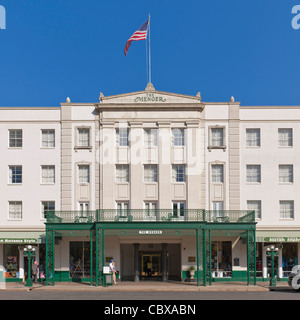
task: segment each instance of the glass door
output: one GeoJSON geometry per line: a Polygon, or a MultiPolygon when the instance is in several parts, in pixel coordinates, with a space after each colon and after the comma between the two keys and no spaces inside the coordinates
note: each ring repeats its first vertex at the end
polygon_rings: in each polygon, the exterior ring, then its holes
{"type": "Polygon", "coordinates": [[[153,279],[161,277],[162,273],[161,272],[161,254],[160,252],[156,253],[145,253],[145,252],[141,254],[141,276],[146,279],[153,279]]]}

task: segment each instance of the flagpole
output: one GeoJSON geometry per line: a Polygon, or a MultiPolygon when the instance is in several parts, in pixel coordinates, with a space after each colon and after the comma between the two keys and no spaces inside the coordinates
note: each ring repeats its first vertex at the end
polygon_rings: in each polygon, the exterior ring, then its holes
{"type": "Polygon", "coordinates": [[[149,26],[148,24],[149,30],[149,81],[151,84],[151,54],[150,39],[150,12],[149,15],[149,26]]]}

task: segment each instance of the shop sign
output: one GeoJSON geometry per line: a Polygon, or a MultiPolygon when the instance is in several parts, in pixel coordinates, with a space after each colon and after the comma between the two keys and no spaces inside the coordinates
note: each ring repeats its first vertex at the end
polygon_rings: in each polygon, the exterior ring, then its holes
{"type": "Polygon", "coordinates": [[[27,239],[17,238],[0,238],[0,244],[27,244],[38,243],[38,241],[37,239],[25,238],[27,239]]]}
{"type": "Polygon", "coordinates": [[[162,230],[139,230],[139,234],[148,235],[153,235],[162,234],[162,230]]]}
{"type": "Polygon", "coordinates": [[[300,242],[300,237],[266,237],[265,239],[264,237],[264,242],[300,242]]]}

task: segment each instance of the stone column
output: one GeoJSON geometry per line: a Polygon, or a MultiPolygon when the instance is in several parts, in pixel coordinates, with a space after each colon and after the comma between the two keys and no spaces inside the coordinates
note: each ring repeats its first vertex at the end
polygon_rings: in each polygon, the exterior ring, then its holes
{"type": "Polygon", "coordinates": [[[141,244],[137,243],[135,243],[133,244],[134,248],[134,280],[135,282],[139,282],[139,245],[141,244]]]}
{"type": "Polygon", "coordinates": [[[163,282],[167,282],[168,278],[167,280],[167,243],[162,243],[162,268],[163,282]]]}

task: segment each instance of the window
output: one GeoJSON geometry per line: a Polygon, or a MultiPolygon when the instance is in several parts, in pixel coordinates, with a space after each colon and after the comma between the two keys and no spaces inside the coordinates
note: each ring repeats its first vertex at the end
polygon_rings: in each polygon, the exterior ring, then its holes
{"type": "Polygon", "coordinates": [[[129,165],[116,165],[116,182],[119,183],[128,183],[129,181],[129,165]]]}
{"type": "Polygon", "coordinates": [[[42,210],[41,215],[42,219],[47,219],[47,211],[55,211],[55,202],[53,201],[42,201],[42,210]]]}
{"type": "Polygon", "coordinates": [[[145,213],[144,217],[147,218],[151,218],[151,217],[155,218],[156,216],[157,203],[155,202],[145,202],[145,213]]]}
{"type": "Polygon", "coordinates": [[[90,145],[90,129],[88,128],[78,128],[77,145],[79,147],[89,147],[90,145]]]}
{"type": "Polygon", "coordinates": [[[172,165],[172,181],[175,182],[185,182],[185,165],[172,165]]]}
{"type": "Polygon", "coordinates": [[[21,184],[22,182],[22,166],[17,166],[13,165],[15,166],[9,166],[9,183],[12,184],[21,184]]]}
{"type": "Polygon", "coordinates": [[[87,213],[89,210],[89,203],[87,202],[80,202],[79,204],[78,202],[79,211],[80,211],[82,216],[84,216],[84,213],[87,213]]]}
{"type": "Polygon", "coordinates": [[[214,212],[217,216],[220,216],[224,214],[224,205],[223,201],[213,201],[212,204],[212,208],[214,212]]]}
{"type": "Polygon", "coordinates": [[[184,146],[185,142],[184,133],[184,129],[174,129],[172,130],[173,136],[173,145],[176,146],[184,146]]]}
{"type": "Polygon", "coordinates": [[[127,217],[129,213],[129,203],[127,202],[117,202],[117,215],[119,216],[123,216],[127,217]]]}
{"type": "Polygon", "coordinates": [[[16,220],[22,219],[22,202],[20,201],[12,201],[10,202],[9,203],[9,219],[16,220]]]}
{"type": "Polygon", "coordinates": [[[70,273],[70,277],[74,279],[85,278],[91,277],[90,276],[91,272],[90,274],[91,253],[90,242],[82,241],[70,241],[69,244],[69,259],[70,273]]]}
{"type": "Polygon", "coordinates": [[[224,129],[222,128],[211,128],[211,146],[214,147],[219,147],[224,146],[224,139],[223,134],[224,129]]]}
{"type": "Polygon", "coordinates": [[[89,183],[90,181],[90,169],[89,165],[78,165],[78,182],[81,183],[89,183]]]}
{"type": "Polygon", "coordinates": [[[186,216],[185,215],[185,203],[183,202],[175,203],[174,201],[173,206],[173,217],[177,218],[182,217],[186,216]]]}
{"type": "Polygon", "coordinates": [[[149,203],[151,202],[146,202],[145,205],[145,209],[147,213],[151,212],[151,210],[156,210],[157,208],[157,203],[155,202],[149,203]]]}
{"type": "Polygon", "coordinates": [[[20,129],[11,129],[13,130],[9,130],[9,147],[16,148],[21,148],[22,146],[22,130],[20,129]]]}
{"type": "Polygon", "coordinates": [[[212,170],[212,183],[223,183],[224,181],[223,165],[213,165],[211,166],[212,170]]]}
{"type": "Polygon", "coordinates": [[[157,165],[144,165],[144,182],[157,182],[157,165]]]}
{"type": "Polygon", "coordinates": [[[55,146],[55,130],[42,129],[41,132],[42,137],[41,146],[44,148],[54,148],[55,146]]]}
{"type": "Polygon", "coordinates": [[[247,165],[247,182],[250,183],[261,183],[261,166],[259,165],[247,165]]]}
{"type": "Polygon", "coordinates": [[[293,132],[291,128],[286,128],[288,129],[283,128],[279,128],[281,129],[278,129],[278,143],[279,147],[288,147],[293,146],[293,132]]]}
{"type": "Polygon", "coordinates": [[[145,129],[144,132],[144,143],[145,147],[149,148],[152,147],[156,147],[158,144],[158,130],[156,129],[145,129]]]}
{"type": "Polygon", "coordinates": [[[261,219],[261,215],[262,211],[261,202],[260,200],[251,200],[247,201],[247,210],[250,211],[255,211],[255,218],[257,219],[261,219]]]}
{"type": "Polygon", "coordinates": [[[129,130],[126,128],[119,128],[121,129],[117,129],[116,134],[117,132],[117,145],[120,146],[129,146],[129,130]]]}
{"type": "Polygon", "coordinates": [[[280,218],[283,219],[293,219],[294,217],[294,201],[280,201],[280,218]]]}
{"type": "Polygon", "coordinates": [[[279,182],[282,183],[293,183],[293,165],[279,165],[279,182]]]}
{"type": "Polygon", "coordinates": [[[42,166],[42,184],[54,184],[55,182],[55,166],[51,165],[46,165],[48,166],[42,166]]]}
{"type": "Polygon", "coordinates": [[[246,129],[246,146],[251,147],[259,147],[260,145],[260,129],[246,129]]]}

